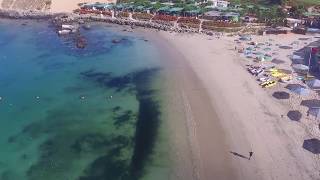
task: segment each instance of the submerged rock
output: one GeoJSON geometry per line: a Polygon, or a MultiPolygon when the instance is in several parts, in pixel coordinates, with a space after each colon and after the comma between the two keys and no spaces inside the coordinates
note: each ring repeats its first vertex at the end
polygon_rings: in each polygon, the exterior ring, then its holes
{"type": "Polygon", "coordinates": [[[87,40],[83,37],[78,37],[76,40],[76,47],[80,49],[84,49],[87,45],[87,40]]]}
{"type": "Polygon", "coordinates": [[[121,39],[114,39],[113,38],[112,43],[116,44],[121,42],[121,39]]]}

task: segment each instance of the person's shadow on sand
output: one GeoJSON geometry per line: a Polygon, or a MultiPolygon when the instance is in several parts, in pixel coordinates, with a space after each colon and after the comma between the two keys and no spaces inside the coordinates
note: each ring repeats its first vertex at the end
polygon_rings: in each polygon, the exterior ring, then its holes
{"type": "Polygon", "coordinates": [[[250,158],[241,154],[240,154],[236,152],[231,151],[229,152],[235,156],[237,156],[245,159],[250,160],[250,158]]]}

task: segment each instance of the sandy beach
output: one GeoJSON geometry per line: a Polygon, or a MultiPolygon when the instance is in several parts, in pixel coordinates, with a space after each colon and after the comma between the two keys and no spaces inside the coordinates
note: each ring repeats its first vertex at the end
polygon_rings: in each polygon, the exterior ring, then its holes
{"type": "MultiPolygon", "coordinates": [[[[37,0],[39,1],[33,0],[33,1],[37,3],[26,2],[21,0],[0,0],[0,7],[4,9],[26,10],[37,10],[35,9],[47,11],[55,13],[68,12],[72,12],[79,7],[78,5],[79,3],[90,2],[94,3],[98,1],[95,0],[67,0],[69,1],[61,0],[52,0],[50,6],[45,6],[46,2],[46,0],[37,0]]],[[[98,2],[104,2],[115,3],[115,0],[101,0],[98,2]]]]}
{"type": "MultiPolygon", "coordinates": [[[[181,88],[180,94],[184,100],[186,120],[189,129],[191,149],[195,158],[193,162],[193,179],[243,179],[250,180],[265,179],[298,180],[307,179],[316,180],[320,178],[319,171],[320,167],[319,156],[306,151],[302,146],[304,140],[314,137],[318,138],[319,133],[312,133],[306,125],[291,121],[285,116],[291,107],[274,99],[267,90],[262,89],[244,68],[238,53],[234,51],[234,38],[224,37],[217,39],[212,37],[197,35],[191,35],[159,32],[168,44],[165,48],[174,47],[180,54],[185,64],[181,62],[172,66],[172,70],[184,77],[175,85],[181,88]],[[252,159],[247,160],[250,150],[254,152],[252,159]]],[[[295,35],[289,35],[287,39],[277,36],[271,37],[282,43],[299,37],[295,35]]]]}
{"type": "MultiPolygon", "coordinates": [[[[79,8],[78,3],[90,2],[94,3],[98,1],[94,0],[70,0],[66,1],[62,0],[52,0],[52,3],[50,11],[53,12],[71,12],[76,9],[79,8]]],[[[107,2],[111,3],[114,2],[115,4],[115,0],[101,0],[98,2],[107,2]]]]}

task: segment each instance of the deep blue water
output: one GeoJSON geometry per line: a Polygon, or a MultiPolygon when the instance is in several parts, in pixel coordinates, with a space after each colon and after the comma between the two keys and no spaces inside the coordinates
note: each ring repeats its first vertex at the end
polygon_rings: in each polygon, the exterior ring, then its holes
{"type": "MultiPolygon", "coordinates": [[[[28,22],[24,26],[21,21],[0,20],[0,94],[1,98],[0,103],[0,180],[57,180],[72,180],[141,179],[148,170],[147,166],[154,151],[160,124],[160,103],[156,97],[159,90],[153,85],[161,75],[161,56],[154,45],[150,41],[145,41],[143,35],[119,31],[119,27],[102,24],[93,24],[91,30],[81,30],[81,35],[88,39],[88,46],[84,49],[76,49],[72,37],[58,37],[50,23],[46,22],[28,22]],[[112,39],[121,39],[120,43],[112,43],[112,39]]],[[[161,165],[161,174],[166,177],[166,171],[166,163],[161,165]]],[[[167,157],[158,157],[162,159],[167,157]]]]}

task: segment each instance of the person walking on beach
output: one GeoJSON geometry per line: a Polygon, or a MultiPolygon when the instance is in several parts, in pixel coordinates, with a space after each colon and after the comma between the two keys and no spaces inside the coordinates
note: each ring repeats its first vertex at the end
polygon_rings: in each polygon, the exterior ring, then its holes
{"type": "Polygon", "coordinates": [[[249,161],[253,155],[253,152],[251,150],[249,153],[249,161]]]}

